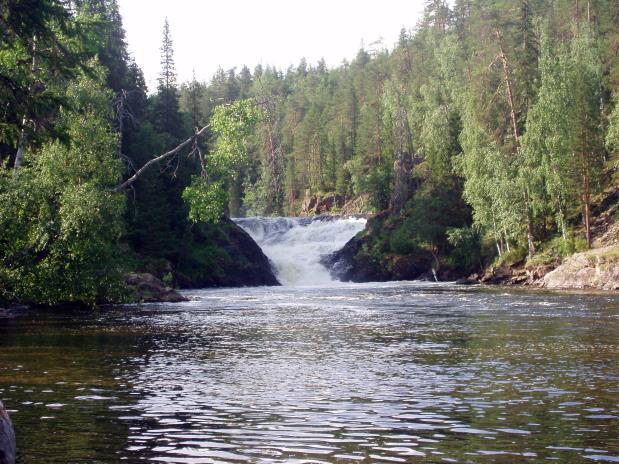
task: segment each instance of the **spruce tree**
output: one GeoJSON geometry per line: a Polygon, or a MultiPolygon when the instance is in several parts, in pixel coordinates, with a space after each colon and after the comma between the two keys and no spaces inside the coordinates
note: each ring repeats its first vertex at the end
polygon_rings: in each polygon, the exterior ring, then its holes
{"type": "Polygon", "coordinates": [[[170,142],[176,142],[181,136],[182,124],[179,111],[179,100],[177,86],[177,78],[175,69],[173,43],[170,30],[168,19],[166,18],[164,23],[162,41],[160,51],[161,55],[161,67],[158,79],[158,84],[154,112],[154,117],[155,127],[158,131],[167,135],[170,142]]]}

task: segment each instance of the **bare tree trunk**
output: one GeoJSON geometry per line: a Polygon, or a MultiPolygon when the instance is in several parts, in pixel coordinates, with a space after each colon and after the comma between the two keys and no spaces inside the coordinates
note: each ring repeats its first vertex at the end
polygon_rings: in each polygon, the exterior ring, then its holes
{"type": "Polygon", "coordinates": [[[22,167],[23,163],[24,153],[25,146],[27,137],[25,127],[28,121],[25,115],[22,120],[22,128],[20,134],[18,145],[13,167],[16,170],[22,167]]]}
{"type": "MultiPolygon", "coordinates": [[[[503,44],[502,37],[499,30],[496,28],[495,33],[499,42],[500,56],[503,66],[505,83],[507,88],[507,94],[513,133],[517,153],[520,149],[520,135],[517,122],[517,117],[514,99],[513,88],[511,78],[511,71],[506,53],[503,44]]],[[[526,211],[527,227],[527,237],[529,256],[531,256],[535,253],[535,249],[533,227],[529,193],[525,187],[524,191],[524,195],[526,211]]]]}
{"type": "Polygon", "coordinates": [[[527,214],[527,235],[528,251],[529,257],[532,257],[536,251],[534,241],[534,235],[532,219],[531,214],[531,210],[529,206],[529,197],[528,192],[525,188],[525,198],[527,214]]]}
{"type": "Polygon", "coordinates": [[[559,218],[562,235],[563,239],[566,240],[567,236],[565,224],[565,217],[563,208],[563,204],[560,193],[557,200],[557,205],[559,213],[559,218]]]}
{"type": "Polygon", "coordinates": [[[583,183],[582,187],[583,215],[587,245],[587,248],[590,249],[592,245],[591,226],[591,203],[590,180],[589,167],[586,160],[586,156],[583,152],[582,157],[582,179],[583,183]]]}
{"type": "Polygon", "coordinates": [[[499,257],[502,257],[503,254],[501,234],[500,232],[497,232],[497,229],[496,220],[494,216],[494,213],[492,213],[493,227],[493,233],[499,257]]]}
{"type": "Polygon", "coordinates": [[[514,102],[513,89],[511,78],[511,72],[507,56],[504,49],[503,44],[502,37],[499,30],[496,29],[495,33],[499,41],[500,53],[500,57],[503,65],[504,73],[504,78],[506,83],[508,102],[510,108],[510,112],[513,134],[516,146],[519,147],[519,139],[520,135],[517,123],[517,116],[514,102]]]}
{"type": "Polygon", "coordinates": [[[267,137],[269,156],[270,186],[270,195],[273,206],[279,210],[280,206],[278,203],[280,195],[280,181],[277,169],[278,165],[279,145],[275,140],[275,136],[277,129],[277,116],[273,117],[272,102],[268,102],[266,109],[266,123],[267,137]]]}
{"type": "Polygon", "coordinates": [[[408,120],[408,115],[404,107],[398,102],[398,106],[395,123],[397,140],[396,157],[393,168],[394,176],[393,190],[391,195],[389,207],[396,214],[400,213],[404,205],[411,195],[412,187],[413,151],[412,134],[408,120]]]}
{"type": "MultiPolygon", "coordinates": [[[[26,127],[29,123],[27,115],[24,115],[22,119],[22,127],[19,140],[13,167],[16,170],[20,168],[23,164],[24,153],[27,141],[27,134],[26,127]]],[[[37,39],[35,34],[32,40],[32,55],[31,70],[34,75],[37,69],[37,61],[36,57],[37,49],[37,39]]],[[[29,94],[32,90],[32,85],[30,85],[28,89],[29,94]]]]}

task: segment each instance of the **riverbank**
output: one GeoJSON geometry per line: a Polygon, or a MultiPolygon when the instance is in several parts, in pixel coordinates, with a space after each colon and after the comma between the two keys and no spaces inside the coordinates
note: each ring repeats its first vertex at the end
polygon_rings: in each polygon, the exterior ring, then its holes
{"type": "Polygon", "coordinates": [[[552,236],[537,244],[537,252],[530,258],[522,247],[515,247],[498,257],[493,243],[472,227],[449,228],[447,222],[433,229],[421,228],[413,219],[413,211],[406,210],[399,215],[384,211],[368,219],[366,229],[355,236],[341,249],[323,258],[322,262],[331,272],[332,276],[340,280],[354,282],[417,280],[455,281],[462,284],[504,285],[556,289],[587,289],[609,291],[619,291],[619,188],[606,193],[595,209],[592,224],[592,248],[586,251],[582,227],[573,226],[567,239],[552,236]]]}

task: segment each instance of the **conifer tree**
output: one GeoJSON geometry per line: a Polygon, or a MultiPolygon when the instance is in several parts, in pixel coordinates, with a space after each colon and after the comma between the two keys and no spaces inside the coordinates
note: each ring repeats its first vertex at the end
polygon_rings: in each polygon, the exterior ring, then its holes
{"type": "Polygon", "coordinates": [[[168,19],[166,18],[164,23],[161,48],[160,47],[161,58],[160,62],[161,66],[158,81],[157,93],[155,102],[154,115],[155,127],[159,132],[167,134],[171,142],[181,138],[182,125],[179,110],[179,100],[177,87],[173,45],[168,19]]]}

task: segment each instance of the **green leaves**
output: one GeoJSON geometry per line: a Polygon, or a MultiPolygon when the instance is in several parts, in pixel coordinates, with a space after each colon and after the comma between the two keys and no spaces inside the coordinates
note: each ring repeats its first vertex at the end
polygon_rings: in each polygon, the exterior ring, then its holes
{"type": "Polygon", "coordinates": [[[189,208],[189,217],[192,222],[205,222],[218,223],[224,212],[225,206],[228,200],[228,195],[223,182],[221,181],[210,183],[205,179],[201,177],[195,176],[192,180],[192,184],[184,189],[182,196],[189,208]]]}
{"type": "Polygon", "coordinates": [[[208,156],[206,160],[206,171],[201,178],[195,175],[190,186],[186,187],[182,195],[189,208],[189,219],[194,222],[218,222],[224,212],[228,199],[227,184],[236,177],[240,168],[247,163],[248,138],[252,133],[255,125],[263,115],[261,108],[254,100],[240,100],[228,105],[223,105],[216,108],[210,122],[213,131],[217,137],[215,148],[208,156]]]}
{"type": "Polygon", "coordinates": [[[233,177],[237,172],[239,167],[247,163],[248,139],[252,133],[255,125],[263,115],[262,109],[255,100],[250,99],[237,101],[229,105],[223,105],[216,107],[210,122],[213,131],[217,138],[215,148],[208,158],[207,163],[210,173],[228,178],[233,177]]]}
{"type": "Polygon", "coordinates": [[[0,298],[50,305],[66,302],[74,302],[92,306],[99,302],[117,301],[121,294],[122,254],[119,250],[119,241],[123,231],[124,195],[110,192],[120,177],[120,164],[116,157],[117,139],[109,124],[110,99],[101,82],[82,75],[66,89],[70,108],[62,111],[60,122],[65,126],[70,137],[69,145],[64,145],[57,141],[46,144],[36,155],[30,153],[31,163],[17,172],[0,176],[0,281],[2,285],[0,298]]]}

